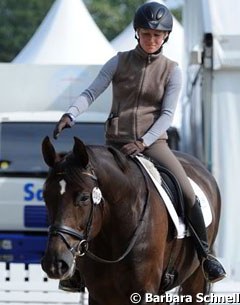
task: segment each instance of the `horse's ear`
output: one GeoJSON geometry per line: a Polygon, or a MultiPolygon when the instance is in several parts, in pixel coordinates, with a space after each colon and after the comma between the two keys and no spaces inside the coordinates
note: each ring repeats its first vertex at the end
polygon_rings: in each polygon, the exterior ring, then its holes
{"type": "Polygon", "coordinates": [[[48,136],[47,137],[46,136],[42,142],[42,154],[45,162],[49,167],[53,167],[56,161],[57,156],[54,148],[48,136]]]}
{"type": "Polygon", "coordinates": [[[86,147],[82,141],[79,138],[75,137],[74,138],[74,142],[73,153],[76,160],[78,164],[85,168],[86,168],[89,162],[89,159],[88,154],[86,148],[86,147]]]}

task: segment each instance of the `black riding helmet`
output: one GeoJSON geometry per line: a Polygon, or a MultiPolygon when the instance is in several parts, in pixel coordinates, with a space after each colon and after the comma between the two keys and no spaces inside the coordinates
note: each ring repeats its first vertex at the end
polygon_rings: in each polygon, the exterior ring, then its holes
{"type": "Polygon", "coordinates": [[[173,31],[172,30],[173,23],[173,19],[171,14],[167,7],[159,3],[155,2],[149,2],[140,6],[137,10],[135,14],[133,24],[135,31],[139,28],[153,29],[158,30],[169,32],[173,31]]]}

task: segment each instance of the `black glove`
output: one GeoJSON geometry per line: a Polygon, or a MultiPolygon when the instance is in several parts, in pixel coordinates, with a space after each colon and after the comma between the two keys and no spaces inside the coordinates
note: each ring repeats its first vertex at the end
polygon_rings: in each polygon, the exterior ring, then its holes
{"type": "Polygon", "coordinates": [[[61,131],[66,128],[70,128],[74,125],[74,121],[73,120],[70,116],[70,115],[65,113],[61,118],[57,124],[56,124],[53,134],[54,139],[57,139],[61,131]]]}
{"type": "Polygon", "coordinates": [[[122,152],[126,155],[136,156],[138,154],[143,152],[146,148],[146,147],[142,141],[138,140],[124,145],[121,149],[122,152]]]}

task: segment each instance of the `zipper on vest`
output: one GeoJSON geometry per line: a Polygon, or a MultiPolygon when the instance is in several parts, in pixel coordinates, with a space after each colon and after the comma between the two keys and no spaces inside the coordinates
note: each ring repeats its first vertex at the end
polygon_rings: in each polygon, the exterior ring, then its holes
{"type": "Polygon", "coordinates": [[[152,55],[148,54],[148,64],[152,63],[151,62],[151,56],[152,55]]]}
{"type": "Polygon", "coordinates": [[[139,123],[137,119],[137,114],[139,106],[139,100],[142,93],[142,89],[145,77],[147,65],[151,63],[151,56],[149,53],[148,56],[144,62],[144,67],[141,78],[141,83],[140,83],[138,95],[136,101],[136,107],[134,111],[134,121],[135,133],[134,131],[135,136],[135,140],[138,140],[139,136],[138,129],[138,125],[139,123]]]}

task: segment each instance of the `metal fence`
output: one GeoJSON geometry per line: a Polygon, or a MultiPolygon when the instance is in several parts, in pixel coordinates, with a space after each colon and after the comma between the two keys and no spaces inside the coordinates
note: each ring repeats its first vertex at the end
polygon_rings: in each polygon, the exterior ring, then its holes
{"type": "MultiPolygon", "coordinates": [[[[0,262],[0,304],[10,305],[31,304],[36,304],[41,305],[45,304],[74,305],[79,304],[84,305],[88,305],[88,293],[70,293],[64,292],[58,289],[58,280],[49,280],[39,264],[29,264],[29,265],[13,263],[8,264],[0,262]]],[[[208,300],[210,300],[210,304],[240,304],[240,282],[226,279],[215,284],[212,289],[211,294],[208,295],[208,300]]],[[[171,291],[170,294],[174,294],[174,291],[171,291]]],[[[199,302],[201,304],[200,299],[199,302]]]]}
{"type": "Polygon", "coordinates": [[[75,304],[88,305],[88,297],[87,293],[70,293],[64,292],[58,289],[58,280],[54,280],[48,279],[46,275],[42,270],[40,264],[28,264],[30,265],[11,263],[12,264],[0,263],[0,304],[39,304],[37,305],[46,304],[66,304],[71,305],[75,304]]]}

